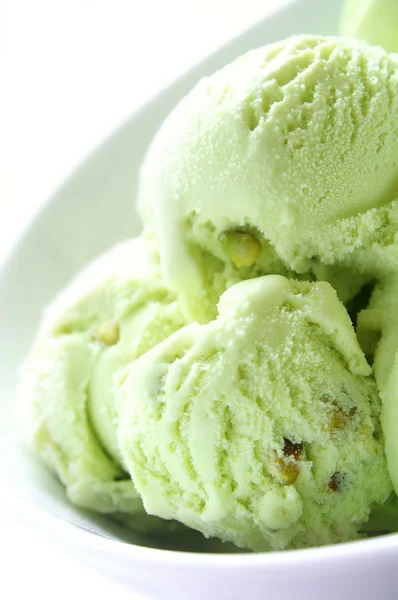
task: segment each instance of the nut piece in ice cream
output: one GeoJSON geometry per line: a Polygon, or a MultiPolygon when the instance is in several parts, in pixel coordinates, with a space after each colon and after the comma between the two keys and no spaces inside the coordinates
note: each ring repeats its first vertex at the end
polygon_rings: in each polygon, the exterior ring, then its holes
{"type": "Polygon", "coordinates": [[[261,252],[261,244],[253,235],[239,231],[227,231],[221,233],[219,237],[220,242],[224,247],[226,252],[231,258],[234,263],[237,267],[243,267],[241,266],[251,267],[259,257],[261,252]]]}
{"type": "Polygon", "coordinates": [[[119,341],[120,335],[120,329],[119,325],[111,322],[107,322],[95,329],[93,336],[96,340],[109,346],[115,344],[119,341]]]}

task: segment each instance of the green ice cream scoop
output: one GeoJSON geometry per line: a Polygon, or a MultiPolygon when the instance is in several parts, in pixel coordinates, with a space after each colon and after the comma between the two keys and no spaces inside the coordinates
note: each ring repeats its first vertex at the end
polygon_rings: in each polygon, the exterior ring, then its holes
{"type": "MultiPolygon", "coordinates": [[[[331,224],[388,204],[398,196],[398,57],[363,42],[335,37],[297,36],[249,52],[210,77],[203,79],[168,117],[152,143],[142,169],[139,193],[140,211],[148,228],[154,231],[158,240],[163,273],[168,283],[181,297],[188,314],[198,317],[199,307],[205,306],[211,281],[207,264],[210,255],[219,265],[218,274],[225,264],[243,279],[269,273],[291,276],[287,271],[306,274],[305,278],[326,279],[337,289],[345,302],[367,278],[353,268],[347,276],[330,247],[327,229],[331,224]]],[[[340,235],[339,253],[344,258],[355,242],[340,235]]]]}
{"type": "Polygon", "coordinates": [[[398,315],[397,310],[398,288],[398,274],[378,283],[374,290],[368,307],[358,315],[358,334],[360,342],[367,353],[374,358],[373,367],[375,375],[379,388],[382,401],[381,421],[385,442],[385,449],[389,471],[396,493],[398,493],[398,438],[397,434],[398,424],[398,315]]]}
{"type": "Polygon", "coordinates": [[[217,319],[207,324],[191,324],[179,330],[118,374],[120,390],[116,394],[119,419],[118,437],[120,450],[148,513],[168,519],[176,519],[208,536],[215,536],[253,550],[292,548],[326,544],[356,538],[359,527],[367,520],[371,504],[386,501],[392,488],[385,461],[378,418],[380,407],[378,392],[369,367],[358,344],[348,315],[329,284],[298,282],[274,275],[237,283],[221,296],[217,319]]]}
{"type": "Polygon", "coordinates": [[[57,475],[65,486],[69,499],[77,505],[104,513],[122,512],[131,514],[144,513],[141,500],[126,470],[117,444],[113,381],[115,373],[122,367],[185,324],[175,297],[163,284],[149,245],[141,238],[121,244],[97,260],[84,271],[77,278],[46,311],[41,330],[24,369],[21,390],[21,395],[31,446],[57,475]]]}
{"type": "Polygon", "coordinates": [[[398,26],[398,2],[395,0],[346,0],[342,16],[340,28],[343,35],[359,38],[373,44],[379,45],[389,52],[398,52],[398,38],[397,34],[398,26]]]}

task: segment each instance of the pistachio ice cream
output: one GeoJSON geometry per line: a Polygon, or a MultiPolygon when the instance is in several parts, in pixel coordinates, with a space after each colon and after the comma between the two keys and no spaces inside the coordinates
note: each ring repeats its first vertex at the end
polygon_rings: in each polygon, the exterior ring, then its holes
{"type": "Polygon", "coordinates": [[[148,513],[167,519],[176,519],[208,536],[215,536],[253,550],[269,550],[326,544],[355,538],[362,524],[367,521],[373,503],[386,501],[392,488],[386,465],[379,421],[380,402],[375,381],[359,346],[348,315],[329,284],[290,281],[280,276],[269,276],[236,284],[221,296],[217,319],[208,324],[192,324],[182,328],[127,367],[118,377],[120,388],[116,395],[119,415],[118,435],[120,450],[148,513]]]}
{"type": "MultiPolygon", "coordinates": [[[[398,54],[388,54],[393,38],[387,35],[383,49],[353,38],[301,35],[255,49],[198,83],[165,120],[149,149],[141,170],[138,201],[145,231],[140,238],[124,242],[95,261],[72,282],[46,310],[34,346],[23,368],[20,398],[30,446],[64,484],[69,499],[78,506],[115,516],[127,527],[163,527],[171,538],[180,526],[167,528],[171,520],[244,549],[257,551],[307,547],[345,541],[398,527],[398,502],[392,490],[398,491],[398,332],[396,312],[398,264],[398,54]]],[[[389,2],[352,2],[348,2],[344,28],[373,42],[381,36],[377,8],[389,2]]],[[[192,530],[191,539],[205,539],[192,530]]]]}
{"type": "Polygon", "coordinates": [[[122,512],[135,514],[144,512],[140,497],[125,469],[124,461],[117,444],[113,378],[117,371],[180,327],[185,323],[174,295],[165,288],[159,276],[158,267],[150,246],[142,238],[121,244],[94,262],[48,307],[34,347],[24,367],[21,390],[21,401],[31,446],[57,475],[65,486],[69,498],[77,505],[104,513],[122,512]]]}
{"type": "Polygon", "coordinates": [[[209,300],[210,286],[209,255],[218,265],[217,274],[225,268],[234,270],[241,279],[271,272],[291,276],[292,270],[307,279],[325,279],[331,282],[345,303],[369,277],[356,267],[351,268],[349,256],[354,248],[372,244],[371,236],[363,240],[355,228],[344,235],[344,220],[390,204],[398,195],[398,57],[359,41],[335,37],[296,36],[286,40],[251,51],[213,75],[202,80],[174,110],[166,120],[152,143],[142,169],[139,193],[139,207],[145,223],[157,236],[165,281],[181,296],[184,308],[189,315],[201,318],[200,310],[209,300]]]}

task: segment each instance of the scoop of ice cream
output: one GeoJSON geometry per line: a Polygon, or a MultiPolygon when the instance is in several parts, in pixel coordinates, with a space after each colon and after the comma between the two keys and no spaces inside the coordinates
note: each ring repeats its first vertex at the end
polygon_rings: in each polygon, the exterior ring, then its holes
{"type": "Polygon", "coordinates": [[[118,373],[120,390],[116,393],[119,420],[118,437],[120,450],[148,512],[166,519],[176,519],[208,536],[214,536],[254,550],[263,550],[324,544],[355,538],[362,523],[366,521],[373,502],[384,502],[392,489],[386,466],[378,419],[380,408],[378,392],[369,367],[359,347],[348,315],[329,284],[291,281],[276,275],[240,282],[221,295],[218,319],[203,325],[195,323],[182,328],[118,373]]]}
{"type": "Polygon", "coordinates": [[[345,0],[340,29],[343,35],[362,39],[372,44],[379,45],[389,52],[398,52],[398,38],[397,34],[398,24],[398,4],[396,0],[345,0]]]}
{"type": "Polygon", "coordinates": [[[370,357],[374,358],[373,369],[379,388],[382,401],[381,421],[385,442],[385,449],[388,467],[395,490],[398,494],[398,438],[397,434],[398,422],[398,317],[397,310],[398,288],[398,274],[377,284],[374,290],[368,307],[359,314],[357,327],[359,339],[365,351],[370,357]]]}
{"type": "Polygon", "coordinates": [[[336,261],[331,263],[325,229],[330,224],[387,204],[397,195],[398,122],[398,57],[358,41],[332,37],[298,36],[251,51],[212,76],[202,80],[168,117],[153,142],[142,169],[139,196],[140,211],[148,228],[154,230],[159,246],[163,273],[169,285],[180,294],[190,315],[198,316],[199,308],[205,306],[211,286],[202,284],[211,277],[205,263],[209,256],[218,261],[218,273],[226,266],[242,279],[268,273],[287,275],[289,270],[305,274],[306,279],[320,279],[318,272],[337,289],[344,302],[357,291],[366,278],[352,269],[345,272],[336,261]]]}
{"type": "Polygon", "coordinates": [[[116,371],[185,324],[175,297],[162,283],[156,261],[152,259],[151,250],[144,240],[138,239],[121,244],[94,262],[60,295],[46,311],[41,330],[24,369],[21,394],[28,432],[32,447],[58,476],[64,485],[71,501],[78,505],[104,513],[117,512],[132,513],[143,512],[141,500],[130,478],[126,472],[116,439],[116,431],[113,380],[116,371]]]}

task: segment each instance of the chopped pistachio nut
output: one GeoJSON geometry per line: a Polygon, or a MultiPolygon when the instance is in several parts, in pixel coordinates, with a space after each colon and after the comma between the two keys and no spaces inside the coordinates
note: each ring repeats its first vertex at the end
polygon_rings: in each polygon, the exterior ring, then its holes
{"type": "Polygon", "coordinates": [[[332,434],[335,430],[342,429],[345,423],[346,418],[345,417],[345,413],[340,409],[335,408],[332,412],[332,413],[329,425],[329,430],[332,434]]]}
{"type": "Polygon", "coordinates": [[[104,344],[109,346],[114,345],[119,341],[120,335],[120,328],[118,324],[110,322],[106,322],[100,326],[94,331],[93,335],[94,339],[104,344]]]}
{"type": "Polygon", "coordinates": [[[295,443],[284,437],[284,445],[283,452],[286,459],[278,457],[277,460],[277,465],[281,478],[285,484],[289,485],[295,483],[300,473],[300,466],[297,461],[299,461],[302,456],[303,450],[303,443],[295,443]]]}
{"type": "Polygon", "coordinates": [[[372,430],[371,427],[367,424],[361,424],[360,429],[360,434],[364,436],[365,437],[370,437],[371,432],[372,434],[372,430]]]}
{"type": "Polygon", "coordinates": [[[299,460],[301,458],[303,450],[303,444],[301,443],[295,443],[286,438],[284,438],[284,449],[283,451],[285,456],[293,456],[295,460],[299,460]]]}
{"type": "Polygon", "coordinates": [[[278,458],[277,463],[281,478],[284,484],[290,485],[296,482],[299,475],[300,470],[299,463],[291,461],[286,461],[282,458],[278,458]]]}
{"type": "Polygon", "coordinates": [[[330,478],[328,484],[328,488],[330,491],[337,492],[341,491],[344,481],[344,475],[339,472],[335,472],[330,478]]]}
{"type": "Polygon", "coordinates": [[[332,406],[329,424],[325,428],[328,432],[333,434],[337,430],[341,430],[349,419],[353,417],[357,411],[357,407],[352,407],[349,409],[345,409],[339,405],[336,401],[331,401],[327,396],[323,396],[321,399],[322,402],[326,402],[331,404],[332,406]]]}
{"type": "Polygon", "coordinates": [[[219,241],[223,246],[225,251],[237,267],[249,267],[253,265],[259,257],[261,252],[261,244],[257,238],[250,234],[245,232],[231,230],[223,232],[219,235],[219,241]]]}
{"type": "Polygon", "coordinates": [[[358,408],[353,407],[348,410],[346,410],[341,407],[334,405],[335,407],[332,412],[331,418],[329,426],[329,432],[332,433],[336,430],[342,429],[346,422],[354,416],[358,408]]]}

